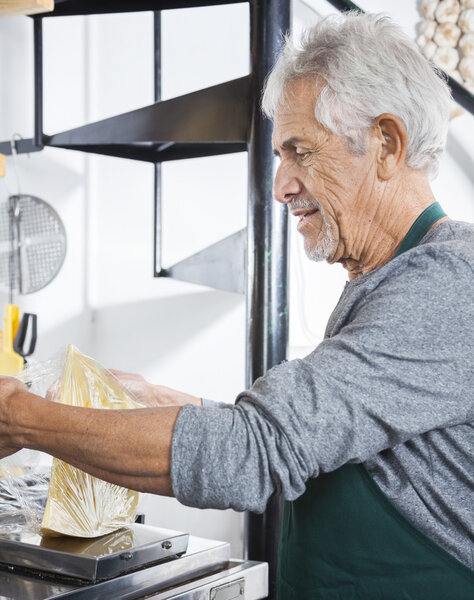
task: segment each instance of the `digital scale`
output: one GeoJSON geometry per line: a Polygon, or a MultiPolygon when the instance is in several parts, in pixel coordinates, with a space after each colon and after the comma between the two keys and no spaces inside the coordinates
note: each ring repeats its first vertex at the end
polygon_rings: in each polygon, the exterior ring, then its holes
{"type": "Polygon", "coordinates": [[[232,560],[230,556],[230,544],[196,537],[183,533],[136,523],[111,534],[98,538],[46,537],[29,533],[0,533],[0,600],[136,600],[140,599],[221,600],[259,600],[267,597],[267,563],[232,560]]]}

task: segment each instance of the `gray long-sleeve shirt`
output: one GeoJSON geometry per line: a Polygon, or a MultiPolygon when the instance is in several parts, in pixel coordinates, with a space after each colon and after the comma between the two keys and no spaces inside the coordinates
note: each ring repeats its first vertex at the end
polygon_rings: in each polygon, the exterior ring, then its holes
{"type": "Polygon", "coordinates": [[[263,511],[270,496],[277,493],[292,501],[304,492],[306,480],[349,463],[364,463],[382,490],[408,519],[467,566],[474,567],[474,225],[447,220],[427,233],[420,244],[379,268],[348,283],[328,323],[324,341],[306,358],[282,363],[257,380],[251,389],[240,394],[235,405],[186,406],[180,411],[173,436],[171,470],[173,490],[178,500],[191,506],[263,511]]]}

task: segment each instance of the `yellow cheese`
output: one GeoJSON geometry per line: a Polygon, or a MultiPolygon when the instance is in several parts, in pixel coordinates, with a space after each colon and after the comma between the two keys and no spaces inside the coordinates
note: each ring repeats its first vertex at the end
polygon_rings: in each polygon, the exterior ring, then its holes
{"type": "MultiPolygon", "coordinates": [[[[91,538],[110,533],[134,521],[139,497],[138,493],[96,478],[58,459],[53,459],[49,491],[41,528],[42,533],[49,535],[66,535],[91,538]]],[[[107,409],[126,409],[135,408],[139,406],[112,375],[92,359],[80,353],[75,347],[69,345],[61,385],[58,391],[60,403],[76,406],[107,409]]]]}

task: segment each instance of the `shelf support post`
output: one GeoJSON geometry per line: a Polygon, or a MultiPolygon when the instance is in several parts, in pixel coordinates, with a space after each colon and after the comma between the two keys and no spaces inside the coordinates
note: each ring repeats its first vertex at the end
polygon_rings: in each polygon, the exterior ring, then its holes
{"type": "Polygon", "coordinates": [[[42,24],[42,17],[33,17],[33,23],[34,37],[33,41],[34,47],[34,136],[33,140],[34,146],[41,150],[44,146],[43,139],[43,47],[42,24]]]}
{"type": "MultiPolygon", "coordinates": [[[[263,117],[260,108],[260,98],[266,76],[272,68],[282,44],[282,36],[290,30],[290,0],[254,0],[250,2],[251,18],[251,47],[253,103],[248,151],[249,178],[248,209],[247,268],[247,366],[246,383],[249,388],[255,380],[273,366],[286,359],[288,342],[288,216],[286,207],[277,204],[273,199],[272,187],[276,166],[271,143],[272,123],[263,117]]],[[[278,548],[281,514],[281,499],[276,496],[271,498],[264,513],[260,515],[247,512],[245,522],[245,541],[246,557],[252,560],[263,560],[269,562],[269,599],[274,600],[276,596],[276,579],[278,548]]]]}
{"type": "MultiPolygon", "coordinates": [[[[162,163],[157,161],[154,165],[154,276],[158,277],[162,271],[162,163]]],[[[157,9],[154,13],[154,98],[155,102],[161,101],[161,11],[157,9]]]]}

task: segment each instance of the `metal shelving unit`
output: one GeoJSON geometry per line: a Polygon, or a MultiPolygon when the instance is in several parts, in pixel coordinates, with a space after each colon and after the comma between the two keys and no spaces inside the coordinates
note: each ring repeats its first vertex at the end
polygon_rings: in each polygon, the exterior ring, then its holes
{"type": "MultiPolygon", "coordinates": [[[[150,162],[155,165],[155,277],[171,277],[220,289],[245,294],[247,304],[246,381],[248,386],[271,367],[286,358],[288,341],[288,218],[286,209],[273,201],[272,191],[275,163],[271,145],[272,124],[261,115],[259,107],[260,95],[265,78],[272,66],[290,24],[290,0],[247,0],[250,12],[251,72],[248,76],[161,102],[161,10],[230,4],[237,0],[127,0],[92,2],[85,0],[56,0],[55,11],[33,16],[34,38],[34,138],[17,141],[15,148],[18,153],[41,151],[45,147],[63,148],[150,162]],[[48,136],[43,131],[43,88],[42,23],[44,18],[140,11],[154,11],[155,103],[149,106],[48,136]],[[248,227],[166,269],[161,265],[161,163],[170,160],[248,151],[248,227]]],[[[277,557],[281,507],[280,498],[273,498],[263,515],[246,514],[245,558],[269,563],[269,598],[275,598],[277,557]]],[[[11,154],[11,142],[2,142],[0,153],[11,154]]]]}

